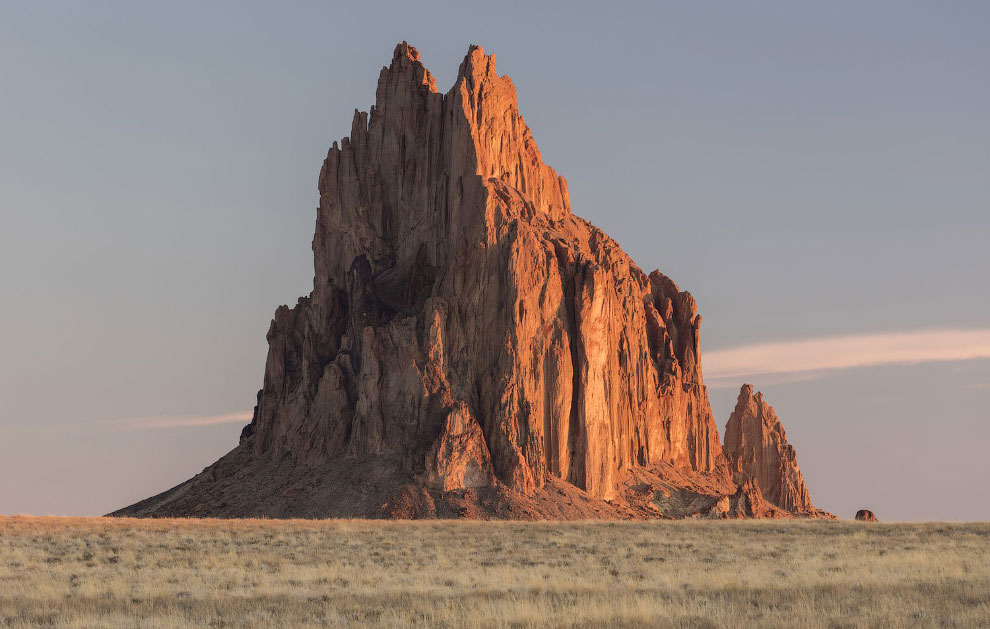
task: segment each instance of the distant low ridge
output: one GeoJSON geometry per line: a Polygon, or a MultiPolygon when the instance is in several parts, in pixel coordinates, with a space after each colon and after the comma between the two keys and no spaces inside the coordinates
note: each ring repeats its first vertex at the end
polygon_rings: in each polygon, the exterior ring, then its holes
{"type": "Polygon", "coordinates": [[[495,72],[495,57],[472,45],[449,92],[441,95],[415,48],[402,42],[380,74],[375,104],[368,113],[355,111],[350,136],[332,145],[319,176],[320,201],[313,244],[315,271],[313,291],[293,307],[279,306],[268,333],[269,353],[253,418],[233,450],[184,484],[110,514],[120,516],[472,518],[548,519],[617,518],[834,517],[814,507],[780,422],[759,393],[744,385],[721,445],[702,377],[699,316],[694,298],[657,270],[646,275],[610,237],[571,211],[566,181],[545,163],[518,108],[514,83],[495,72]]]}

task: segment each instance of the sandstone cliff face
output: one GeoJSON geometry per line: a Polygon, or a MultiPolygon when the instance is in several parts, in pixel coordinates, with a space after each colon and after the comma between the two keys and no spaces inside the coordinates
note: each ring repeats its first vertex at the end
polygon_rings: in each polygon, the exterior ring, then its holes
{"type": "Polygon", "coordinates": [[[496,73],[495,57],[471,46],[452,89],[441,95],[415,49],[403,43],[396,47],[391,65],[380,72],[376,102],[369,114],[355,111],[350,137],[331,147],[320,176],[313,293],[291,308],[279,308],[269,334],[270,351],[256,415],[247,434],[257,454],[284,454],[306,459],[389,453],[402,457],[405,468],[446,489],[492,484],[497,479],[519,492],[532,493],[553,475],[602,498],[614,494],[618,472],[626,467],[664,461],[695,470],[714,471],[721,451],[702,378],[698,347],[700,318],[693,298],[659,272],[646,276],[608,236],[571,213],[566,182],[546,165],[518,109],[512,80],[496,73]],[[461,462],[437,461],[437,453],[457,451],[461,462]]]}
{"type": "Polygon", "coordinates": [[[798,465],[794,448],[787,441],[785,431],[772,407],[765,402],[761,393],[754,394],[752,385],[742,385],[735,409],[727,422],[724,440],[724,454],[734,482],[741,486],[752,480],[765,498],[775,505],[788,511],[800,513],[810,513],[815,511],[798,465]]]}

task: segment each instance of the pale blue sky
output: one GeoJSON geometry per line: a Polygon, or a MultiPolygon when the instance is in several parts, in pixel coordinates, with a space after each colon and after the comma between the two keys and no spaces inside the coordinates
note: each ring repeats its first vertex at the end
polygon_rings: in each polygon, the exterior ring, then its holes
{"type": "MultiPolygon", "coordinates": [[[[234,445],[241,424],[163,427],[175,416],[211,417],[250,409],[263,374],[266,329],[276,307],[310,291],[317,174],[330,142],[349,133],[352,111],[372,105],[379,70],[399,40],[412,42],[446,91],[470,42],[497,54],[499,71],[512,77],[544,159],[569,180],[573,210],[613,235],[644,269],[660,268],[696,296],[703,314],[703,356],[740,346],[832,336],[918,331],[919,354],[930,354],[927,329],[990,329],[990,37],[990,5],[982,2],[780,2],[747,3],[376,3],[118,2],[4,2],[0,11],[0,511],[97,515],[185,480],[234,445]]],[[[990,358],[747,377],[778,410],[817,504],[847,517],[864,506],[889,519],[990,519],[990,358]]],[[[718,426],[723,429],[738,389],[711,389],[718,426]]]]}

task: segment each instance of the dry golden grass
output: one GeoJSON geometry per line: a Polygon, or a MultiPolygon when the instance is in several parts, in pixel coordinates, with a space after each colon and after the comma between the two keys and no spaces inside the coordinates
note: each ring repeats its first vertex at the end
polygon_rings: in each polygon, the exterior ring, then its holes
{"type": "Polygon", "coordinates": [[[770,626],[791,627],[990,626],[990,524],[864,524],[849,522],[591,522],[579,523],[212,520],[154,520],[0,517],[0,623],[4,626],[154,627],[450,626],[495,627],[532,626],[770,626]]]}

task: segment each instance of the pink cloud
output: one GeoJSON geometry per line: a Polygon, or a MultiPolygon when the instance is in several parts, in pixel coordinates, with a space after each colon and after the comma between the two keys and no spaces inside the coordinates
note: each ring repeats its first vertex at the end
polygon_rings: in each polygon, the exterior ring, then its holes
{"type": "Polygon", "coordinates": [[[240,411],[231,413],[212,415],[167,415],[151,417],[122,419],[111,422],[115,427],[127,430],[142,429],[156,429],[182,427],[195,427],[229,423],[243,423],[252,419],[252,411],[240,411]]]}
{"type": "Polygon", "coordinates": [[[704,377],[715,387],[737,386],[743,378],[759,375],[770,376],[776,379],[805,376],[809,379],[831,370],[884,365],[904,365],[931,362],[959,361],[980,358],[990,358],[990,329],[950,330],[943,329],[854,335],[754,344],[735,348],[703,352],[704,377]]]}

